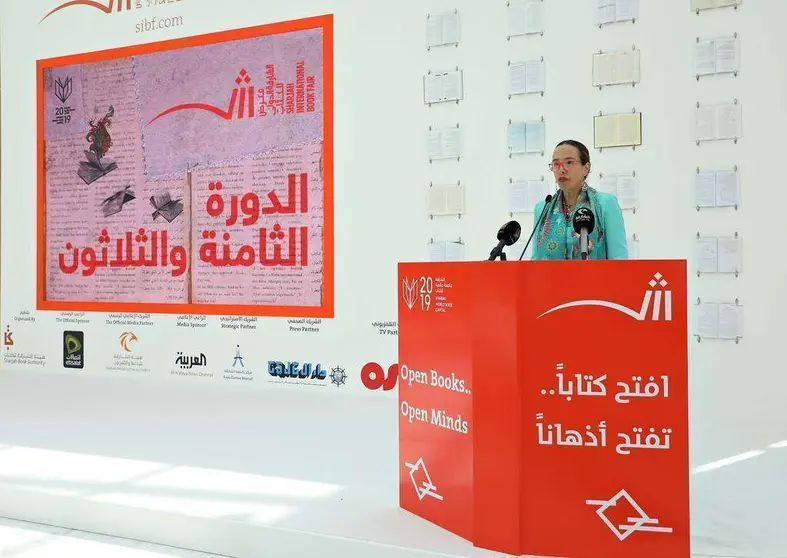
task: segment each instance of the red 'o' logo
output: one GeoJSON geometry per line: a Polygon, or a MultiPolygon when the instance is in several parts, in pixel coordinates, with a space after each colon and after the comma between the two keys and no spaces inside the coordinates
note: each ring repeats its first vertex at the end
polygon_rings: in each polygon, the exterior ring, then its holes
{"type": "Polygon", "coordinates": [[[381,365],[375,362],[369,362],[362,367],[361,374],[361,379],[365,387],[371,390],[376,390],[381,388],[385,391],[389,391],[395,387],[397,381],[399,370],[399,366],[397,362],[388,367],[387,376],[381,365]]]}

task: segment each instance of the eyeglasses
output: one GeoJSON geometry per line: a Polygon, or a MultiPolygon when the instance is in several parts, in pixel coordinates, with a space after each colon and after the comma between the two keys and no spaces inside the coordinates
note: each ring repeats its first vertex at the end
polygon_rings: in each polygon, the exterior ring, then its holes
{"type": "Polygon", "coordinates": [[[565,160],[560,160],[552,161],[548,166],[551,171],[555,171],[560,169],[561,167],[569,171],[579,164],[579,162],[573,159],[569,159],[565,160]]]}

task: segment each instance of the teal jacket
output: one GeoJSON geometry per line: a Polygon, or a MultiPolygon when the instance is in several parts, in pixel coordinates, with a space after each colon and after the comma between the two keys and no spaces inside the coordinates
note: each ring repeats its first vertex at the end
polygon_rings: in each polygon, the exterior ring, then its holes
{"type": "MultiPolygon", "coordinates": [[[[596,224],[594,230],[588,237],[588,259],[628,259],[628,247],[623,214],[615,195],[598,191],[585,184],[574,209],[567,217],[563,211],[562,192],[558,192],[553,198],[540,226],[534,236],[531,260],[580,259],[580,238],[571,225],[574,212],[581,207],[589,207],[596,217],[596,224]]],[[[534,228],[544,207],[545,201],[541,200],[534,209],[534,228]]]]}

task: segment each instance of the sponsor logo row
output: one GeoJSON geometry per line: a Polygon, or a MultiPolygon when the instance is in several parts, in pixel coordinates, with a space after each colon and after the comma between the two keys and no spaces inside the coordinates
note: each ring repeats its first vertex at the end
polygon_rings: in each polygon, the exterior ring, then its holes
{"type": "MultiPolygon", "coordinates": [[[[268,360],[265,366],[269,380],[281,383],[303,383],[333,385],[337,387],[345,385],[347,380],[345,369],[340,366],[327,366],[320,362],[308,362],[268,360]]],[[[62,343],[62,364],[65,369],[85,369],[86,337],[84,331],[68,330],[63,332],[62,343]]],[[[195,354],[187,354],[179,350],[174,356],[173,369],[189,373],[184,375],[212,376],[212,373],[190,373],[200,370],[209,370],[216,365],[208,362],[208,356],[203,352],[195,354]]],[[[227,357],[226,366],[223,371],[225,379],[253,379],[251,371],[247,366],[241,346],[236,344],[234,357],[227,357]]],[[[114,356],[114,360],[130,365],[139,339],[136,333],[129,331],[122,333],[118,339],[121,354],[114,356]]],[[[14,334],[9,325],[4,332],[3,341],[7,355],[15,346],[14,334]]]]}

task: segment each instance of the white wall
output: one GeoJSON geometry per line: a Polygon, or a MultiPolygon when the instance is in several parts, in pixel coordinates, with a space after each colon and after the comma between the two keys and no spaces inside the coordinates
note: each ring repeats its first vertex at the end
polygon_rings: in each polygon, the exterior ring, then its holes
{"type": "MultiPolygon", "coordinates": [[[[51,368],[60,370],[60,329],[53,316],[36,312],[36,325],[13,321],[20,311],[34,309],[35,167],[35,59],[328,13],[335,13],[336,271],[336,320],[324,324],[321,334],[306,338],[289,336],[279,320],[263,320],[258,331],[243,338],[267,346],[280,345],[343,365],[350,376],[348,389],[367,394],[357,378],[361,365],[371,359],[386,365],[396,360],[396,336],[380,336],[372,322],[396,320],[396,261],[426,259],[428,239],[463,238],[469,259],[484,259],[494,244],[496,229],[509,218],[505,187],[509,178],[550,177],[546,165],[552,145],[570,137],[592,146],[592,115],[636,109],[643,112],[644,145],[637,149],[592,151],[593,174],[636,171],[641,183],[641,210],[625,215],[628,232],[639,236],[641,258],[687,258],[692,269],[695,234],[742,234],[745,266],[741,276],[690,276],[690,299],[739,299],[745,308],[745,336],[741,343],[706,341],[690,344],[692,468],[757,449],[766,452],[729,466],[694,475],[693,510],[697,550],[734,552],[736,556],[787,556],[783,513],[785,449],[767,446],[787,438],[787,416],[782,410],[787,381],[779,353],[787,302],[780,294],[787,278],[787,264],[780,254],[779,204],[782,196],[783,135],[787,114],[781,107],[787,83],[783,62],[786,3],[782,0],[745,0],[740,9],[711,10],[698,16],[689,10],[689,0],[641,0],[639,21],[600,28],[593,25],[594,0],[546,0],[546,34],[506,40],[505,1],[480,0],[372,2],[360,0],[303,0],[277,3],[248,0],[186,0],[161,8],[184,16],[184,27],[141,35],[134,34],[135,12],[110,16],[70,9],[38,26],[43,11],[57,3],[48,1],[4,3],[0,9],[0,37],[2,41],[2,317],[31,350],[46,351],[51,368]],[[694,168],[723,168],[735,164],[741,170],[743,203],[739,211],[723,209],[695,211],[691,205],[694,168]],[[743,105],[743,138],[737,143],[693,144],[694,103],[726,102],[735,98],[743,105]],[[740,75],[693,79],[694,38],[738,33],[742,46],[740,75]],[[642,51],[642,81],[637,87],[591,88],[591,53],[635,46],[642,51]],[[508,100],[506,94],[506,61],[541,57],[547,61],[547,95],[508,100]],[[547,155],[507,158],[506,125],[509,118],[541,118],[546,119],[547,155]],[[427,218],[425,204],[428,182],[460,181],[467,185],[468,214],[460,218],[427,218]],[[465,99],[459,104],[423,106],[422,78],[425,71],[454,68],[464,69],[465,99]],[[464,156],[461,162],[425,162],[426,127],[458,123],[463,130],[464,156]],[[462,17],[460,46],[425,50],[425,14],[456,8],[462,17]]],[[[580,342],[608,342],[595,331],[566,331],[580,342]]],[[[153,317],[164,331],[174,332],[167,317],[153,317]]],[[[529,233],[531,215],[516,216],[529,233]]],[[[95,317],[91,326],[98,333],[104,320],[95,317]]],[[[170,355],[173,347],[163,347],[159,354],[170,355]]]]}

